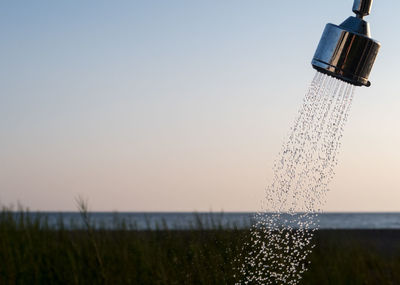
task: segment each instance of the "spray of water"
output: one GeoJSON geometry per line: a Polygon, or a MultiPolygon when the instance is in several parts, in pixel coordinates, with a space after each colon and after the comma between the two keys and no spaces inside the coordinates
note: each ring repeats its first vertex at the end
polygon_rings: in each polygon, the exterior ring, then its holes
{"type": "Polygon", "coordinates": [[[307,268],[308,263],[307,258],[311,252],[313,247],[312,239],[314,231],[318,228],[318,215],[322,210],[325,200],[328,185],[334,174],[341,139],[354,94],[354,86],[329,76],[317,72],[305,97],[302,106],[278,157],[273,168],[274,174],[271,185],[266,189],[266,195],[262,205],[262,210],[256,214],[250,235],[250,241],[244,246],[241,265],[239,269],[241,277],[240,284],[298,284],[307,268]]]}

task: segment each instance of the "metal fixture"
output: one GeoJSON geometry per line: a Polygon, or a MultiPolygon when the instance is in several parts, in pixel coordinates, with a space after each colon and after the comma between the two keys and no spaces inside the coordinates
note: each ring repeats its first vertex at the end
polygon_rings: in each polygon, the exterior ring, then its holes
{"type": "Polygon", "coordinates": [[[373,0],[355,0],[353,6],[353,11],[357,17],[352,16],[346,19],[343,23],[338,26],[333,24],[327,24],[313,58],[312,63],[313,68],[321,72],[337,78],[357,86],[370,86],[368,79],[371,70],[380,47],[380,43],[370,37],[370,31],[369,24],[362,17],[369,15],[373,0]]]}

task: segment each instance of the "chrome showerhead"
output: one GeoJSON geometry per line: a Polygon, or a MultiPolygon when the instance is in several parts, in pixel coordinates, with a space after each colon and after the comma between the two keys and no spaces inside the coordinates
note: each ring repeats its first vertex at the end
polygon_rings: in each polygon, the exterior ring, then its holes
{"type": "Polygon", "coordinates": [[[327,24],[323,33],[316,51],[312,60],[312,66],[317,70],[321,72],[358,86],[370,86],[368,79],[371,70],[380,47],[380,43],[374,40],[370,36],[370,31],[369,24],[363,20],[364,16],[369,15],[373,0],[354,0],[353,11],[357,17],[350,17],[338,26],[333,24],[327,24]]]}

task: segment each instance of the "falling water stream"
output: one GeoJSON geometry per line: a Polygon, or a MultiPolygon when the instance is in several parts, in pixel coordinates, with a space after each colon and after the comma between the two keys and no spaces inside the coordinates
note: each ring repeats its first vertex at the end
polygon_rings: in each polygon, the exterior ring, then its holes
{"type": "Polygon", "coordinates": [[[305,97],[302,106],[278,157],[274,164],[272,182],[267,188],[261,211],[256,214],[254,223],[251,229],[251,237],[244,249],[240,268],[241,280],[240,284],[298,284],[308,266],[308,257],[312,250],[313,244],[312,240],[314,231],[318,228],[318,215],[322,210],[325,201],[329,183],[333,177],[345,125],[349,112],[354,94],[355,86],[324,74],[317,72],[305,97]]]}

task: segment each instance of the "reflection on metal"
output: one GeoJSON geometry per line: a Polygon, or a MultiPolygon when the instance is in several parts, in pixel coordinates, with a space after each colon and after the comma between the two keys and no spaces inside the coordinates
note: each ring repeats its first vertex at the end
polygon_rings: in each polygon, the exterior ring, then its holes
{"type": "Polygon", "coordinates": [[[312,66],[319,71],[350,83],[357,86],[370,86],[368,79],[371,70],[380,47],[380,43],[370,38],[370,33],[369,24],[361,18],[369,14],[372,2],[372,0],[356,0],[353,6],[353,10],[357,15],[357,17],[350,17],[339,26],[332,24],[327,24],[324,31],[312,61],[312,66]]]}

